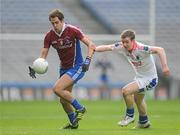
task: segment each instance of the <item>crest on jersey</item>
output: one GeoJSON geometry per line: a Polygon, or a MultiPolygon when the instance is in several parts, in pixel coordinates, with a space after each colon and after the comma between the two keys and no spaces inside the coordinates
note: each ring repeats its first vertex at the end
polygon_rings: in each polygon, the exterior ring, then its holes
{"type": "Polygon", "coordinates": [[[136,56],[136,59],[139,60],[140,60],[140,56],[136,56]]]}
{"type": "Polygon", "coordinates": [[[115,42],[115,47],[121,46],[120,45],[120,43],[118,41],[116,44],[115,42]]]}
{"type": "Polygon", "coordinates": [[[146,46],[145,45],[143,49],[146,51],[148,51],[150,49],[146,46]]]}

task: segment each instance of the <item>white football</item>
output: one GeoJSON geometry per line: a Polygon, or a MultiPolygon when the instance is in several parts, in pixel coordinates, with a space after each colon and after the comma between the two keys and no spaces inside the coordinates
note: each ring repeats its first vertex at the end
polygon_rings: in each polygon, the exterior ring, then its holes
{"type": "Polygon", "coordinates": [[[47,72],[48,68],[48,63],[45,59],[41,58],[37,58],[33,63],[33,66],[32,67],[36,73],[41,74],[43,74],[47,72]]]}

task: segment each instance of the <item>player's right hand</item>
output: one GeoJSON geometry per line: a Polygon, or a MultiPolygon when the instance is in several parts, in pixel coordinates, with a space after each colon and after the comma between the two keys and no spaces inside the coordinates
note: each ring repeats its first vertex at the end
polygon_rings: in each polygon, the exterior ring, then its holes
{"type": "Polygon", "coordinates": [[[36,73],[33,68],[32,69],[29,65],[28,69],[29,67],[29,73],[30,77],[34,78],[32,79],[36,78],[35,73],[36,73]]]}

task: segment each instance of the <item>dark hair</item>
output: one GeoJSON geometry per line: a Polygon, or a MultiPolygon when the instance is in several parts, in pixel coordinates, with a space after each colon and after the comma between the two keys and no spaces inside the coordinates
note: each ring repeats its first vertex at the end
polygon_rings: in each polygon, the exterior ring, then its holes
{"type": "Polygon", "coordinates": [[[128,37],[132,40],[136,39],[135,38],[135,31],[134,31],[130,29],[126,29],[128,30],[124,30],[121,34],[121,38],[123,39],[127,37],[128,37]]]}
{"type": "Polygon", "coordinates": [[[52,18],[59,17],[57,18],[61,21],[64,20],[64,16],[62,12],[60,10],[56,9],[52,10],[49,14],[49,22],[51,18],[52,18]]]}

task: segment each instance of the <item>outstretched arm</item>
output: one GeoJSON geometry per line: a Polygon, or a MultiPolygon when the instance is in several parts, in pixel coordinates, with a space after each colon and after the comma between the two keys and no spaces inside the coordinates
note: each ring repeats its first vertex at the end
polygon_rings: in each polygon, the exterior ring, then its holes
{"type": "Polygon", "coordinates": [[[95,51],[98,52],[111,51],[113,50],[113,45],[101,45],[97,47],[96,47],[95,51]]]}
{"type": "Polygon", "coordinates": [[[165,75],[169,76],[167,75],[170,75],[170,70],[168,66],[167,61],[166,54],[164,48],[160,47],[151,47],[151,52],[155,54],[158,54],[159,57],[161,62],[162,67],[162,71],[165,75]]]}

